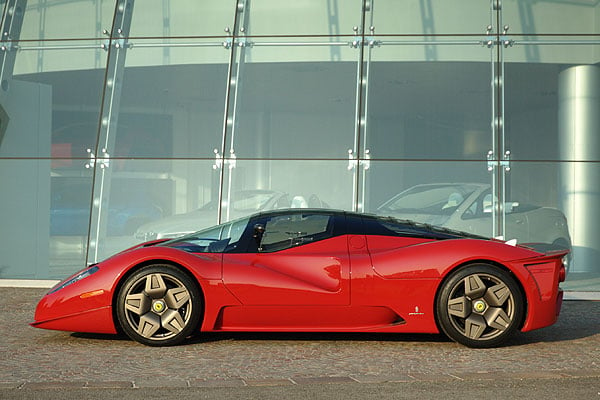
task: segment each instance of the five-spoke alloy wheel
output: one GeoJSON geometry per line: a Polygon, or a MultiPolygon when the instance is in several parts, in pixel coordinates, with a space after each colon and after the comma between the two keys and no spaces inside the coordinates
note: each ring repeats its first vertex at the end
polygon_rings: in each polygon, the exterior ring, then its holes
{"type": "Polygon", "coordinates": [[[518,328],[524,314],[524,302],[520,289],[510,274],[501,269],[491,265],[483,264],[476,264],[459,269],[446,280],[441,289],[436,303],[438,323],[446,335],[453,340],[467,346],[480,348],[497,346],[506,340],[518,328]]]}
{"type": "Polygon", "coordinates": [[[178,344],[193,333],[198,327],[202,312],[202,306],[201,295],[197,285],[190,277],[176,267],[169,265],[150,265],[141,269],[126,279],[118,294],[117,303],[117,317],[122,329],[130,338],[144,344],[152,346],[165,346],[178,344]]]}

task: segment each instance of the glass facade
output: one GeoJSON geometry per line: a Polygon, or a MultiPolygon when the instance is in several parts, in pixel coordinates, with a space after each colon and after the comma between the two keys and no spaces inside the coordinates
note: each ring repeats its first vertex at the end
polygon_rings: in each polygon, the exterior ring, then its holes
{"type": "Polygon", "coordinates": [[[57,279],[143,240],[180,235],[262,210],[289,207],[328,207],[409,218],[481,234],[572,249],[566,289],[600,292],[600,111],[600,5],[595,2],[509,0],[302,0],[289,3],[273,0],[143,0],[0,0],[1,30],[0,51],[0,279],[57,279]]]}

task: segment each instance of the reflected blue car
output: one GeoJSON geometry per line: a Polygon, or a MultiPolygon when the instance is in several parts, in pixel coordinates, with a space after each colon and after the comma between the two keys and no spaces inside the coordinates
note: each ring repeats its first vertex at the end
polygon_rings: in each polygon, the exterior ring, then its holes
{"type": "MultiPolygon", "coordinates": [[[[75,181],[67,179],[63,182],[53,179],[51,193],[50,236],[87,236],[88,232],[91,199],[90,192],[90,181],[75,181]]],[[[163,213],[161,208],[156,205],[142,199],[133,194],[122,199],[112,199],[108,203],[107,236],[131,236],[139,226],[162,217],[163,213]]]]}

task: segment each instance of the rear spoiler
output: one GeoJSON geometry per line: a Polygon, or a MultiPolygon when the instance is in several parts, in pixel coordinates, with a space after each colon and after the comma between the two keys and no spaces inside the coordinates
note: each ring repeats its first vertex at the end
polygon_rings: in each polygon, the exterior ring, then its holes
{"type": "Polygon", "coordinates": [[[544,243],[522,243],[521,246],[526,247],[550,257],[562,257],[570,253],[570,249],[560,245],[544,243]]]}

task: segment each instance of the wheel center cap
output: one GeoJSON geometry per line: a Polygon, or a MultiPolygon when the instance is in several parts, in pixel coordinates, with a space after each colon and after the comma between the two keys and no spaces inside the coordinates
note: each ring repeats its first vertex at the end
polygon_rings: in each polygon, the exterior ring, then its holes
{"type": "Polygon", "coordinates": [[[476,313],[480,313],[484,312],[487,307],[486,303],[482,300],[478,300],[473,303],[473,309],[476,313]]]}
{"type": "Polygon", "coordinates": [[[166,308],[165,302],[161,300],[157,300],[153,303],[152,308],[155,313],[162,313],[166,308]]]}

